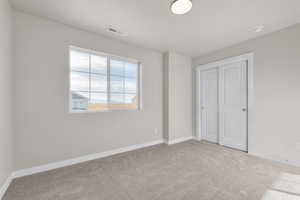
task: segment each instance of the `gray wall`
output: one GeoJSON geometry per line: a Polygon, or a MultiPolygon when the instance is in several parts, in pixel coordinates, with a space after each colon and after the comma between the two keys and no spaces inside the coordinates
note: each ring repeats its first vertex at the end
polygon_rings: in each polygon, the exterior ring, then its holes
{"type": "Polygon", "coordinates": [[[150,142],[162,139],[163,117],[163,60],[162,53],[133,46],[97,35],[82,31],[38,17],[16,12],[15,17],[15,62],[16,118],[16,169],[21,169],[85,155],[114,149],[132,145],[150,142]],[[143,100],[143,109],[139,111],[128,111],[82,114],[68,114],[68,48],[69,44],[98,51],[136,59],[142,62],[143,68],[142,86],[143,100]],[[158,133],[154,134],[157,127],[158,133]]]}
{"type": "Polygon", "coordinates": [[[165,94],[164,121],[165,131],[164,138],[170,141],[186,137],[192,137],[192,72],[192,58],[187,56],[181,55],[173,52],[169,52],[164,55],[164,71],[165,91],[164,96],[165,94]]]}
{"type": "Polygon", "coordinates": [[[11,45],[11,9],[9,4],[7,0],[0,0],[0,23],[1,27],[0,36],[0,188],[11,173],[13,169],[13,141],[12,118],[12,69],[11,58],[12,54],[11,45]]]}
{"type": "Polygon", "coordinates": [[[193,61],[193,65],[203,64],[229,57],[238,55],[250,52],[254,52],[254,69],[255,105],[255,124],[251,142],[249,148],[250,153],[277,160],[286,161],[291,163],[300,165],[300,128],[299,124],[300,108],[300,24],[263,37],[249,41],[196,58],[193,61]]]}

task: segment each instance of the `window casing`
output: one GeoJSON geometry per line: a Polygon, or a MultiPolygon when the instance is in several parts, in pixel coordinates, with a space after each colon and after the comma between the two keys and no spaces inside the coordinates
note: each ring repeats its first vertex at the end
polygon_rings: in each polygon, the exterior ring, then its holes
{"type": "Polygon", "coordinates": [[[70,55],[70,89],[69,87],[70,96],[69,103],[71,112],[92,112],[118,110],[139,110],[141,103],[140,83],[141,83],[140,77],[141,67],[138,61],[111,55],[83,49],[76,47],[70,47],[69,53],[70,55]]]}

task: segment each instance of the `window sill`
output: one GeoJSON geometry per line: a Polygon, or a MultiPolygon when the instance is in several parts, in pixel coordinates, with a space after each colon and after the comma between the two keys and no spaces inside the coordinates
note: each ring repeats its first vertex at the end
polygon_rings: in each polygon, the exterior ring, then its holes
{"type": "Polygon", "coordinates": [[[135,108],[137,109],[117,109],[101,110],[94,110],[96,111],[90,110],[85,110],[79,111],[69,110],[69,112],[67,113],[72,114],[79,114],[83,113],[81,114],[94,113],[102,113],[117,112],[122,112],[131,111],[129,112],[137,111],[137,112],[142,110],[139,108],[135,108]]]}

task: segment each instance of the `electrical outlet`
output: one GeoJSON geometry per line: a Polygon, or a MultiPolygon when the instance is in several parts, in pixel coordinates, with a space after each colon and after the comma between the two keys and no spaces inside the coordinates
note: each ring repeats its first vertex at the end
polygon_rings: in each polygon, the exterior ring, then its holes
{"type": "Polygon", "coordinates": [[[157,136],[158,132],[158,129],[156,128],[155,127],[154,132],[157,136]]]}

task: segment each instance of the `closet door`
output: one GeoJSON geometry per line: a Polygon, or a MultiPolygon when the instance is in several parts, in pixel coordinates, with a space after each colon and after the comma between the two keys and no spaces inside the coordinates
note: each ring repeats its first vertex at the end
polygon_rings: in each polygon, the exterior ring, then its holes
{"type": "Polygon", "coordinates": [[[220,67],[219,72],[219,91],[220,119],[219,117],[220,123],[220,144],[226,146],[234,148],[245,151],[247,151],[247,62],[245,61],[225,65],[220,67]]]}
{"type": "Polygon", "coordinates": [[[202,139],[215,143],[218,143],[218,72],[217,68],[212,69],[203,71],[200,72],[201,76],[200,75],[201,83],[200,81],[201,89],[201,104],[200,102],[201,108],[201,135],[202,139]]]}

